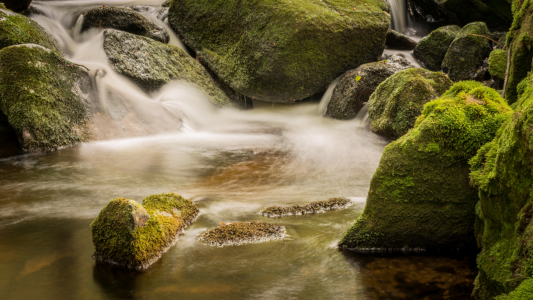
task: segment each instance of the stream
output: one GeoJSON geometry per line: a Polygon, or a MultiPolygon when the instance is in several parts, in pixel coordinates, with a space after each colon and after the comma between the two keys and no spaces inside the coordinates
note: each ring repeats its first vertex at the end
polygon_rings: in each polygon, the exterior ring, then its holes
{"type": "Polygon", "coordinates": [[[87,9],[101,5],[112,6],[151,5],[143,14],[167,29],[173,45],[184,47],[160,12],[161,0],[84,1],[34,1],[34,6],[43,13],[31,17],[52,33],[71,61],[88,67],[95,79],[99,97],[97,105],[109,118],[95,116],[93,125],[99,128],[98,140],[50,153],[35,153],[0,159],[0,269],[0,299],[9,299],[448,299],[469,299],[475,276],[475,262],[471,256],[411,254],[358,254],[340,251],[337,243],[363,210],[371,179],[388,141],[370,132],[364,114],[349,122],[323,118],[319,102],[313,101],[290,105],[254,102],[254,110],[217,109],[199,92],[189,86],[178,83],[169,84],[153,95],[145,94],[131,82],[110,69],[102,45],[102,34],[96,30],[80,33],[78,15],[87,9]],[[141,202],[148,195],[175,192],[195,202],[202,214],[163,256],[146,271],[141,273],[121,271],[95,262],[92,256],[94,249],[91,239],[90,223],[111,199],[123,197],[141,202]],[[287,236],[282,240],[259,244],[219,248],[208,246],[196,240],[199,234],[224,222],[251,221],[264,221],[286,226],[287,236]],[[257,214],[265,206],[301,204],[329,199],[333,197],[348,197],[355,203],[347,209],[314,215],[270,219],[257,214]],[[114,122],[117,112],[107,97],[112,93],[128,100],[127,108],[151,122],[133,120],[114,122]]]}

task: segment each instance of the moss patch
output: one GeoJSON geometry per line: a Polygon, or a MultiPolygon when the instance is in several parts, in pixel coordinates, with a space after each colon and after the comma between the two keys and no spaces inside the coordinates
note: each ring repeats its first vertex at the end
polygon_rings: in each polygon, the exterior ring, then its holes
{"type": "Polygon", "coordinates": [[[489,57],[489,71],[492,76],[502,80],[505,79],[506,72],[507,66],[507,51],[501,50],[502,49],[497,49],[492,51],[489,57]]]}
{"type": "Polygon", "coordinates": [[[400,249],[455,250],[475,246],[474,233],[475,206],[478,201],[477,191],[469,185],[469,169],[468,160],[475,155],[477,150],[494,137],[502,122],[509,118],[511,110],[497,92],[477,82],[458,82],[440,98],[426,104],[413,129],[399,139],[388,145],[385,149],[378,168],[372,179],[366,205],[363,213],[342,239],[340,246],[355,249],[400,249]]]}
{"type": "Polygon", "coordinates": [[[117,265],[124,268],[140,270],[148,268],[154,262],[174,243],[177,235],[183,231],[185,227],[194,221],[199,212],[198,208],[189,200],[178,195],[170,194],[153,195],[144,199],[142,206],[132,200],[121,198],[112,200],[107,206],[103,208],[99,215],[91,224],[93,243],[96,249],[94,257],[98,260],[117,265]]]}
{"type": "Polygon", "coordinates": [[[203,241],[212,246],[229,246],[263,242],[282,239],[285,235],[285,227],[273,224],[262,222],[252,221],[250,222],[242,222],[226,224],[223,224],[213,229],[206,231],[197,238],[201,241],[203,241]]]}
{"type": "Polygon", "coordinates": [[[346,198],[333,198],[326,201],[319,201],[313,202],[303,206],[298,205],[286,206],[274,206],[268,207],[264,209],[260,212],[263,216],[270,217],[278,217],[311,214],[322,213],[330,210],[334,210],[341,209],[345,208],[351,204],[350,200],[346,198]]]}
{"type": "Polygon", "coordinates": [[[462,28],[456,25],[451,25],[449,26],[441,27],[433,31],[427,36],[420,40],[413,52],[415,58],[424,64],[427,69],[434,71],[440,71],[442,63],[450,45],[462,28]]]}

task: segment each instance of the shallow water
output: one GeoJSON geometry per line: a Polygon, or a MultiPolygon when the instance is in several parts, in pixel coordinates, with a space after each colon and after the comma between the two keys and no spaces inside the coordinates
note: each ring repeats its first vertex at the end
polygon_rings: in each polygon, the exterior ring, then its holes
{"type": "Polygon", "coordinates": [[[336,244],[362,211],[371,179],[387,141],[369,132],[364,117],[350,121],[324,119],[318,103],[289,105],[254,102],[254,110],[215,109],[197,90],[179,83],[170,84],[154,95],[146,95],[110,69],[102,55],[99,32],[78,35],[75,29],[78,14],[89,6],[110,5],[159,4],[164,1],[87,1],[34,2],[46,15],[33,18],[54,33],[72,60],[90,67],[94,76],[97,70],[106,70],[97,86],[99,94],[118,93],[128,101],[128,107],[141,121],[129,126],[118,118],[105,97],[99,99],[100,110],[93,115],[100,132],[96,141],[51,153],[23,155],[0,160],[0,299],[357,299],[468,299],[474,276],[471,258],[415,255],[363,255],[338,251],[336,244]],[[140,202],[150,194],[175,192],[193,200],[201,210],[201,215],[158,262],[142,273],[125,272],[95,263],[91,256],[94,251],[89,224],[112,198],[125,197],[140,202]],[[288,234],[284,239],[261,244],[219,248],[208,246],[196,240],[200,233],[221,223],[247,220],[267,221],[285,226],[288,234]],[[257,214],[264,206],[302,204],[342,196],[351,198],[355,204],[347,209],[315,215],[270,219],[257,214]]]}

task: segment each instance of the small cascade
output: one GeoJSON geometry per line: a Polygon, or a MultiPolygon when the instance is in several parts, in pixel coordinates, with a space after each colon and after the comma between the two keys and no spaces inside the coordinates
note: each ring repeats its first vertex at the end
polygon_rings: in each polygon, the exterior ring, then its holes
{"type": "Polygon", "coordinates": [[[408,23],[409,21],[407,11],[406,0],[388,0],[391,7],[391,29],[401,33],[405,33],[408,27],[408,23]]]}
{"type": "Polygon", "coordinates": [[[329,85],[320,102],[318,109],[319,114],[322,116],[326,115],[327,108],[332,97],[333,93],[334,90],[340,80],[342,76],[342,75],[337,78],[329,85]]]}

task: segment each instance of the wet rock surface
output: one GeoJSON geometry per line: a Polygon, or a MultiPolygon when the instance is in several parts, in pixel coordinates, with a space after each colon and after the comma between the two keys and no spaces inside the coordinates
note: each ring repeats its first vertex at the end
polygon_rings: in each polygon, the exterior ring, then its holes
{"type": "Polygon", "coordinates": [[[220,247],[225,246],[233,246],[237,245],[258,243],[282,239],[285,235],[285,227],[273,224],[262,222],[252,221],[250,222],[243,222],[223,224],[213,229],[207,231],[201,234],[198,239],[212,246],[216,246],[220,247]]]}
{"type": "Polygon", "coordinates": [[[16,12],[21,12],[27,9],[30,5],[32,1],[33,0],[3,0],[0,2],[4,3],[4,4],[7,8],[16,12]]]}
{"type": "Polygon", "coordinates": [[[298,205],[286,206],[274,206],[268,207],[264,209],[259,213],[264,216],[271,217],[295,216],[300,215],[322,213],[331,210],[335,210],[342,209],[348,207],[351,203],[350,199],[344,198],[333,198],[326,201],[321,201],[313,202],[309,204],[302,206],[298,205]]]}
{"type": "Polygon", "coordinates": [[[355,118],[360,109],[365,105],[371,95],[380,84],[396,72],[413,67],[405,58],[395,55],[384,61],[365,64],[357,68],[346,73],[340,80],[335,88],[331,99],[327,107],[326,116],[336,119],[347,120],[355,118]]]}
{"type": "Polygon", "coordinates": [[[427,36],[420,40],[413,52],[414,57],[422,63],[427,70],[437,71],[441,71],[441,66],[450,45],[454,40],[461,29],[459,26],[453,25],[441,27],[433,31],[427,36]]]}
{"type": "MultiPolygon", "coordinates": [[[[155,24],[139,13],[131,9],[112,7],[98,7],[85,12],[82,25],[82,31],[85,31],[91,28],[96,28],[100,29],[111,28],[120,30],[142,36],[148,37],[163,43],[168,43],[170,38],[165,29],[155,24]]],[[[142,6],[138,9],[142,12],[142,6]]]]}
{"type": "Polygon", "coordinates": [[[452,12],[446,9],[440,5],[434,0],[408,0],[407,5],[408,11],[411,17],[418,21],[436,25],[437,26],[443,26],[455,24],[460,24],[459,20],[456,15],[452,12]]]}
{"type": "Polygon", "coordinates": [[[461,24],[465,25],[472,22],[481,21],[487,24],[491,30],[507,30],[511,25],[513,18],[511,11],[511,1],[505,0],[483,0],[475,1],[453,0],[437,0],[442,7],[456,14],[461,24]]]}
{"type": "Polygon", "coordinates": [[[405,35],[400,33],[393,30],[389,30],[387,33],[386,40],[386,46],[388,49],[407,50],[412,50],[416,47],[417,43],[417,42],[405,35]]]}

